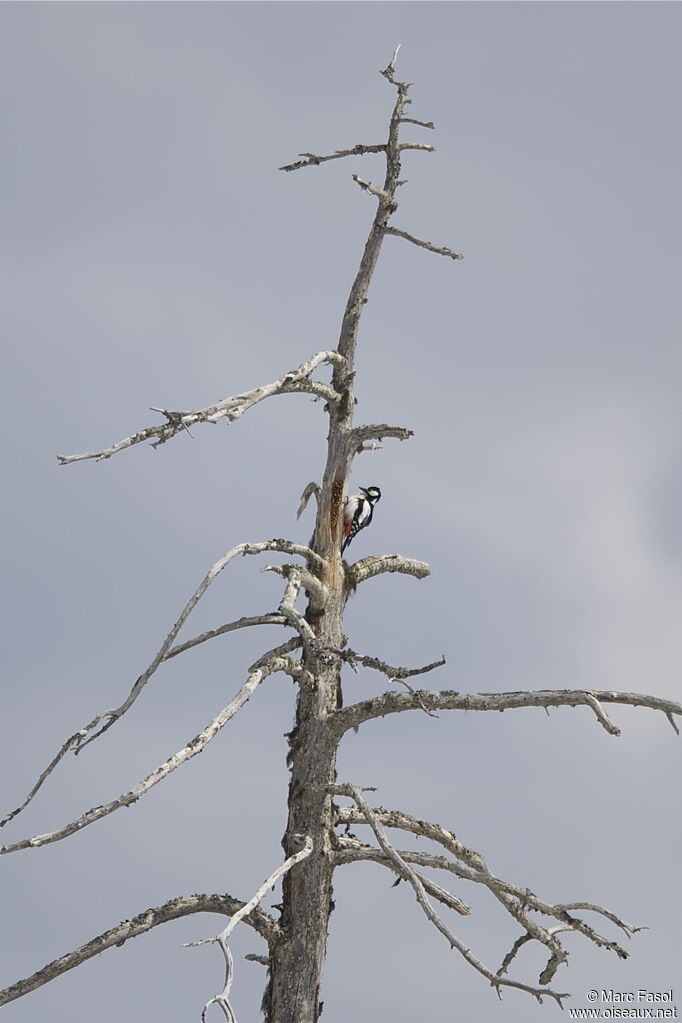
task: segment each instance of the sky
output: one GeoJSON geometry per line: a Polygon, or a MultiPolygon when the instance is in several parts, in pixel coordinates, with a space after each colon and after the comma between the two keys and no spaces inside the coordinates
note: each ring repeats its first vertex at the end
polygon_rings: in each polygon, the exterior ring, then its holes
{"type": "MultiPolygon", "coordinates": [[[[294,518],[300,493],[324,468],[326,421],[320,405],[299,394],[265,401],[233,425],[197,428],[154,451],[144,444],[104,462],[59,467],[54,455],[99,449],[156,421],[150,406],[193,409],[277,378],[317,351],[332,348],[375,207],[350,176],[382,180],[381,157],[363,156],[285,175],[276,169],[298,155],[383,141],[394,94],[378,73],[400,41],[399,75],[413,83],[411,116],[436,123],[435,133],[407,125],[402,139],[435,144],[435,154],[406,153],[395,226],[465,254],[457,263],[387,237],[363,318],[357,359],[357,422],[385,422],[414,429],[413,439],[358,458],[350,485],[382,488],[372,527],[356,539],[352,554],[399,552],[431,564],[429,580],[387,576],[367,582],[349,602],[345,629],[353,649],[404,666],[448,659],[424,684],[467,692],[561,688],[633,690],[679,700],[682,656],[682,428],[680,326],[682,6],[656,3],[388,3],[1,4],[0,11],[2,330],[3,662],[0,726],[0,817],[17,805],[66,737],[127,694],[209,566],[236,543],[285,536],[306,543],[313,517],[294,518]]],[[[680,740],[660,713],[613,707],[621,737],[608,736],[587,708],[476,713],[404,714],[369,723],[342,742],[338,779],[376,788],[374,803],[442,823],[486,857],[492,871],[550,901],[590,900],[648,929],[629,940],[627,962],[574,936],[554,987],[573,994],[566,1006],[586,1008],[588,990],[669,991],[679,1007],[680,740]]],[[[136,804],[55,845],[2,857],[0,987],[12,983],[117,923],[177,895],[216,891],[248,899],[279,863],[286,816],[286,742],[296,694],[288,679],[273,675],[207,750],[136,804]]],[[[338,870],[323,993],[325,1023],[370,1019],[528,1023],[556,1018],[559,1008],[507,990],[502,1003],[423,918],[408,887],[375,865],[338,870]]],[[[199,731],[238,692],[251,661],[282,638],[274,628],[226,635],[164,666],[126,717],[102,739],[60,766],[31,806],[2,833],[4,843],[54,829],[131,787],[199,731]]],[[[3,1022],[193,1020],[223,981],[218,949],[182,947],[216,932],[219,921],[203,915],[160,927],[4,1008],[3,1022]]],[[[250,558],[226,569],[197,610],[184,635],[278,606],[281,583],[250,558]]],[[[478,958],[496,970],[518,933],[494,901],[451,877],[439,879],[473,907],[447,922],[478,958]]],[[[260,937],[242,925],[235,938],[234,1008],[240,1021],[258,1019],[264,968],[242,956],[265,951],[260,937]]],[[[383,677],[364,671],[344,681],[346,704],[383,691],[383,677]]],[[[518,955],[513,976],[535,984],[545,957],[529,948],[518,955]]]]}

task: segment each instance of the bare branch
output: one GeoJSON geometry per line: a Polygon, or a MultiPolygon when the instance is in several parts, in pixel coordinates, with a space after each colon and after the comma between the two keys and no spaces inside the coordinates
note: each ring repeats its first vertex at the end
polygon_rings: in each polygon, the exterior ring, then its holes
{"type": "MultiPolygon", "coordinates": [[[[430,865],[453,873],[459,877],[487,887],[503,906],[518,920],[518,910],[527,907],[554,918],[571,929],[580,933],[599,946],[607,948],[623,959],[627,958],[627,952],[614,942],[609,941],[580,919],[569,915],[571,909],[585,909],[603,916],[621,929],[629,936],[643,929],[627,923],[615,914],[595,904],[586,902],[554,905],[543,901],[528,889],[503,880],[493,875],[484,858],[478,853],[467,847],[451,832],[437,824],[415,818],[403,812],[376,808],[374,812],[384,826],[414,834],[441,845],[461,862],[457,863],[437,856],[430,865]]],[[[354,808],[342,807],[335,810],[335,826],[351,826],[365,823],[362,812],[354,808]]]]}
{"type": "Polygon", "coordinates": [[[402,440],[406,440],[413,436],[413,431],[403,428],[390,426],[386,424],[373,424],[353,428],[351,432],[348,443],[350,452],[358,453],[362,450],[367,450],[363,446],[367,441],[376,440],[382,441],[385,438],[392,438],[402,440]]]}
{"type": "Polygon", "coordinates": [[[356,454],[367,452],[374,452],[379,450],[383,450],[383,445],[376,441],[371,441],[369,442],[363,442],[357,449],[355,453],[356,454]]]}
{"type": "Polygon", "coordinates": [[[266,663],[252,670],[243,686],[231,702],[199,733],[180,750],[168,759],[133,788],[110,802],[93,808],[67,825],[55,831],[0,847],[0,855],[53,843],[67,837],[123,807],[131,805],[179,767],[202,751],[224,726],[244,705],[261,682],[271,674],[277,671],[291,672],[291,666],[287,658],[273,657],[266,663]]]}
{"type": "Polygon", "coordinates": [[[280,610],[286,618],[287,612],[293,609],[301,587],[301,572],[295,568],[287,574],[287,583],[280,605],[280,610]]]}
{"type": "Polygon", "coordinates": [[[409,123],[413,124],[429,129],[435,129],[434,121],[426,122],[416,119],[408,117],[401,118],[402,123],[409,123]]]}
{"type": "Polygon", "coordinates": [[[298,155],[303,158],[291,164],[279,167],[278,170],[289,172],[310,166],[316,166],[322,163],[350,156],[372,154],[386,152],[387,146],[385,142],[381,144],[367,145],[360,144],[348,149],[337,150],[332,154],[320,156],[312,153],[302,153],[298,155]]]}
{"type": "MultiPolygon", "coordinates": [[[[266,665],[271,658],[276,657],[280,657],[285,658],[287,654],[300,647],[302,643],[299,636],[294,636],[282,644],[266,652],[257,659],[248,669],[250,673],[266,665]]],[[[282,671],[289,673],[288,669],[282,667],[282,671]]]]}
{"type": "Polygon", "coordinates": [[[347,584],[349,588],[355,588],[361,583],[379,574],[396,572],[422,579],[430,575],[430,568],[426,563],[406,558],[397,554],[388,555],[371,555],[366,557],[346,568],[347,584]]]}
{"type": "Polygon", "coordinates": [[[303,570],[297,565],[268,565],[262,568],[260,572],[272,572],[288,579],[292,571],[296,572],[300,586],[315,596],[320,602],[324,602],[328,597],[328,589],[320,580],[309,572],[303,570]]]}
{"type": "Polygon", "coordinates": [[[617,736],[621,736],[621,731],[611,720],[597,698],[591,692],[586,692],[586,702],[594,711],[598,721],[605,729],[608,733],[617,736]]]}
{"type": "MultiPolygon", "coordinates": [[[[128,940],[146,932],[161,924],[195,914],[204,912],[231,915],[240,911],[246,904],[225,894],[200,894],[176,898],[158,907],[150,908],[132,919],[124,921],[73,951],[50,963],[29,977],[0,991],[0,1005],[4,1005],[38,988],[114,946],[120,946],[128,940]]],[[[253,908],[246,920],[271,946],[282,937],[281,927],[270,915],[259,908],[253,908]]]]}
{"type": "MultiPolygon", "coordinates": [[[[377,808],[374,812],[380,821],[390,827],[402,828],[412,833],[444,844],[450,851],[459,850],[454,854],[475,868],[463,870],[455,863],[439,856],[427,856],[413,861],[426,866],[447,870],[466,880],[478,880],[485,884],[506,910],[524,929],[531,938],[545,945],[551,951],[550,962],[554,970],[548,974],[549,962],[542,983],[549,983],[557,967],[566,960],[567,955],[560,943],[553,934],[528,916],[522,903],[505,889],[504,884],[494,878],[482,857],[464,846],[451,834],[438,826],[411,818],[406,815],[377,808]],[[471,876],[475,873],[484,875],[480,878],[471,876]]],[[[338,842],[343,849],[347,847],[346,841],[339,837],[338,842]]],[[[363,823],[358,819],[353,823],[363,823]]]]}
{"type": "MultiPolygon", "coordinates": [[[[404,679],[398,678],[391,678],[389,681],[403,685],[412,695],[417,695],[417,691],[404,679]]],[[[420,700],[420,706],[426,715],[433,718],[439,718],[438,714],[429,710],[420,700]]]]}
{"type": "MultiPolygon", "coordinates": [[[[682,704],[656,697],[642,694],[610,691],[557,690],[468,694],[451,691],[434,691],[423,690],[410,693],[386,692],[375,698],[343,708],[336,716],[337,725],[345,730],[358,725],[365,721],[394,713],[426,707],[430,710],[502,711],[532,707],[588,706],[594,710],[593,702],[648,708],[669,715],[682,715],[682,704]]],[[[347,570],[351,575],[371,559],[364,559],[347,570]]],[[[369,576],[362,572],[360,581],[369,576]]],[[[605,724],[597,714],[600,724],[605,724]]]]}
{"type": "Polygon", "coordinates": [[[305,652],[310,653],[324,663],[328,663],[334,655],[322,648],[311,626],[304,616],[293,606],[302,584],[303,570],[295,566],[288,566],[287,576],[288,580],[284,595],[279,609],[290,627],[294,629],[299,634],[305,652]]]}
{"type": "Polygon", "coordinates": [[[412,669],[392,666],[375,657],[359,654],[348,648],[338,651],[339,655],[353,667],[357,664],[380,672],[392,679],[402,679],[431,671],[445,664],[446,660],[444,656],[438,660],[422,667],[412,669]]]}
{"type": "Polygon", "coordinates": [[[398,55],[400,49],[402,44],[399,43],[394,50],[390,60],[386,68],[380,72],[385,77],[390,81],[393,82],[393,76],[398,55]]]}
{"type": "Polygon", "coordinates": [[[351,785],[338,785],[333,787],[336,793],[352,797],[364,815],[386,857],[393,862],[396,873],[410,883],[415,893],[418,902],[428,919],[446,938],[452,948],[456,949],[471,966],[485,977],[501,997],[500,988],[504,986],[526,991],[542,1003],[544,996],[552,997],[561,1007],[562,1001],[569,994],[555,992],[548,988],[538,988],[492,974],[449,929],[435,912],[428,900],[422,883],[419,878],[408,864],[391,845],[381,824],[365,799],[359,787],[351,785]]]}
{"type": "Polygon", "coordinates": [[[81,735],[81,732],[76,732],[64,742],[55,756],[40,775],[22,803],[16,808],[5,816],[0,822],[0,828],[6,825],[25,809],[25,808],[33,799],[49,776],[69,750],[75,746],[81,735]]]}
{"type": "Polygon", "coordinates": [[[394,211],[397,207],[397,203],[389,192],[374,185],[370,182],[366,181],[354,173],[351,178],[365,191],[379,199],[389,210],[394,211]]]}
{"type": "Polygon", "coordinates": [[[307,506],[309,500],[312,495],[315,494],[318,503],[321,489],[318,483],[314,482],[309,482],[302,493],[299,506],[296,515],[297,520],[299,519],[307,506]]]}
{"type": "Polygon", "coordinates": [[[504,975],[507,971],[513,960],[522,947],[533,939],[529,933],[526,933],[519,936],[513,944],[509,952],[505,956],[497,972],[498,975],[504,975]]]}
{"type": "Polygon", "coordinates": [[[286,619],[280,614],[271,613],[264,615],[248,617],[243,617],[233,622],[227,623],[217,628],[205,632],[185,642],[172,647],[165,656],[164,660],[168,660],[187,650],[218,636],[243,628],[259,625],[286,625],[286,619]]]}
{"type": "MultiPolygon", "coordinates": [[[[435,147],[427,144],[415,143],[401,143],[398,147],[400,151],[410,150],[428,152],[435,152],[435,147]]],[[[404,123],[405,119],[403,117],[402,122],[404,123]]]]}
{"type": "Polygon", "coordinates": [[[83,460],[103,460],[129,447],[154,438],[154,447],[165,442],[183,430],[197,423],[215,423],[224,417],[230,422],[235,421],[248,410],[265,399],[278,394],[301,392],[311,393],[329,402],[338,401],[338,394],[330,385],[310,379],[310,375],[320,364],[329,363],[337,365],[342,364],[343,358],[336,350],[319,352],[296,368],[272,383],[261,386],[247,392],[226,398],[203,409],[195,411],[178,411],[160,410],[167,420],[164,424],[147,427],[101,451],[64,456],[56,455],[61,465],[83,460]]]}
{"type": "MultiPolygon", "coordinates": [[[[335,854],[335,865],[339,866],[354,862],[375,862],[393,869],[391,861],[381,850],[352,838],[342,836],[335,839],[339,847],[335,854]]],[[[442,888],[424,875],[418,874],[426,892],[464,917],[471,913],[471,908],[458,897],[442,888]]],[[[399,850],[399,855],[408,862],[441,870],[444,857],[413,851],[399,850]]]]}
{"type": "Polygon", "coordinates": [[[462,254],[456,252],[448,248],[437,246],[425,240],[420,239],[413,235],[389,225],[386,229],[386,234],[393,235],[404,239],[416,245],[434,253],[448,257],[454,260],[461,260],[464,258],[462,254]]]}
{"type": "MultiPolygon", "coordinates": [[[[632,925],[624,921],[614,913],[602,907],[592,903],[586,902],[571,902],[573,903],[559,904],[552,907],[553,911],[553,915],[561,916],[568,915],[569,911],[582,910],[586,910],[603,916],[608,919],[618,927],[623,930],[628,938],[636,933],[650,929],[644,925],[638,926],[632,925]]],[[[575,929],[575,920],[565,929],[575,929]]]]}
{"type": "Polygon", "coordinates": [[[187,943],[185,947],[194,947],[214,942],[219,944],[225,958],[226,972],[223,990],[205,1003],[202,1013],[202,1020],[206,1020],[206,1014],[211,1004],[216,1004],[220,1006],[228,1020],[236,1022],[236,1017],[229,1001],[229,995],[233,980],[233,959],[228,943],[228,939],[238,924],[254,910],[279,880],[283,877],[297,864],[309,856],[313,849],[313,842],[309,836],[305,836],[304,846],[300,851],[291,856],[270,875],[252,898],[234,914],[226,927],[217,935],[211,938],[187,943]]]}
{"type": "Polygon", "coordinates": [[[57,754],[42,773],[22,804],[3,819],[2,826],[19,814],[32,800],[63,757],[71,750],[77,754],[87,745],[106,731],[127,712],[139,696],[142,690],[162,662],[167,658],[182,627],[212,582],[237,555],[257,555],[269,550],[301,556],[313,564],[323,566],[325,561],[309,548],[283,539],[274,539],[266,542],[240,544],[230,550],[212,566],[184,608],[153,660],[133,685],[127,697],[119,707],[102,711],[64,742],[57,754]]]}

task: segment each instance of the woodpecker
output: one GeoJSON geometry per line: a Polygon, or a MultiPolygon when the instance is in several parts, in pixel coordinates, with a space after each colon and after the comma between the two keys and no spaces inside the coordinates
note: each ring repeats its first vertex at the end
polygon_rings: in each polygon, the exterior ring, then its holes
{"type": "Polygon", "coordinates": [[[374,506],[382,496],[379,488],[375,486],[360,488],[360,492],[346,498],[344,507],[342,555],[359,531],[369,525],[372,520],[374,506]]]}

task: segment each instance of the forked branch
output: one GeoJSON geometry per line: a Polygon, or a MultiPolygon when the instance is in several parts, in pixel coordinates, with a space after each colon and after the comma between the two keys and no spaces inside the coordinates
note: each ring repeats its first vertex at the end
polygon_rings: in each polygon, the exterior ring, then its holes
{"type": "Polygon", "coordinates": [[[225,960],[225,982],[221,992],[207,1001],[202,1011],[202,1021],[206,1021],[206,1014],[210,1005],[217,1004],[222,1010],[230,1023],[236,1023],[236,1017],[229,1001],[229,995],[233,981],[233,958],[228,943],[229,938],[241,920],[245,918],[257,907],[278,881],[286,875],[295,865],[308,857],[313,850],[313,842],[309,836],[299,836],[299,839],[304,840],[303,848],[291,856],[272,873],[249,901],[234,914],[226,927],[215,937],[187,943],[185,947],[194,947],[214,942],[219,944],[225,960]]]}
{"type": "MultiPolygon", "coordinates": [[[[454,833],[440,825],[414,817],[401,811],[376,808],[372,811],[383,826],[412,834],[439,844],[456,859],[432,857],[431,863],[421,859],[413,861],[447,871],[460,878],[486,887],[532,938],[547,944],[546,936],[554,933],[554,929],[535,931],[536,924],[528,918],[525,911],[531,909],[557,920],[561,925],[581,934],[598,946],[612,951],[622,960],[629,954],[621,946],[600,934],[583,920],[572,915],[572,911],[580,908],[602,916],[618,927],[629,937],[644,928],[631,925],[612,912],[594,903],[582,902],[551,904],[539,898],[530,890],[496,877],[491,871],[482,855],[463,844],[454,833]]],[[[335,825],[347,828],[367,822],[364,813],[354,807],[336,808],[335,825]]],[[[339,862],[356,857],[347,847],[344,839],[339,838],[339,862]]]]}
{"type": "Polygon", "coordinates": [[[365,799],[361,790],[357,785],[334,785],[334,793],[352,798],[370,826],[385,857],[391,862],[396,873],[411,885],[420,906],[429,920],[444,936],[452,948],[457,950],[468,964],[487,979],[501,998],[501,987],[510,987],[525,991],[542,1003],[544,996],[551,997],[561,1006],[563,999],[568,997],[568,993],[560,993],[548,988],[539,988],[506,978],[494,973],[482,964],[452,932],[434,910],[427,897],[423,884],[415,872],[391,844],[380,821],[365,799]]]}

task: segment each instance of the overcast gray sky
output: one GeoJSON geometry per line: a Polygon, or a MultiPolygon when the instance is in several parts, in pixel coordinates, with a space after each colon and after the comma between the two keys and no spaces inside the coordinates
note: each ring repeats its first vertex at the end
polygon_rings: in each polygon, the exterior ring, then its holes
{"type": "MultiPolygon", "coordinates": [[[[352,599],[345,622],[353,648],[402,664],[426,663],[445,652],[449,663],[428,684],[470,691],[568,687],[635,690],[679,699],[682,656],[682,431],[680,319],[682,8],[679,4],[360,3],[244,4],[2,4],[0,10],[4,540],[0,816],[17,804],[65,737],[128,691],[207,568],[234,543],[285,535],[306,542],[312,519],[294,520],[300,490],[322,472],[326,423],[319,407],[301,395],[265,402],[233,426],[198,429],[157,450],[139,446],[108,462],[58,468],[53,455],[100,448],[155,420],[147,407],[193,408],[276,378],[317,350],[332,347],[375,204],[350,177],[380,178],[380,157],[364,157],[285,175],[275,169],[300,153],[383,141],[393,93],[377,72],[401,41],[399,73],[413,83],[411,115],[437,123],[435,137],[416,127],[403,137],[436,144],[435,155],[407,154],[396,225],[465,253],[457,264],[388,237],[363,321],[358,358],[358,419],[411,427],[415,439],[358,460],[352,484],[382,486],[373,528],[355,541],[354,554],[399,551],[432,564],[428,581],[386,577],[370,582],[352,599]]],[[[622,737],[609,737],[586,709],[485,714],[402,715],[367,725],[343,742],[339,778],[377,787],[376,803],[439,821],[484,855],[494,871],[552,901],[593,900],[650,929],[632,939],[626,963],[575,938],[555,984],[581,1008],[590,988],[668,990],[679,980],[680,741],[661,714],[614,708],[622,737]]],[[[292,724],[294,690],[276,675],[208,750],[134,806],[56,845],[2,858],[2,987],[118,922],[180,893],[219,891],[247,898],[280,861],[287,779],[284,734],[292,724]]],[[[371,1019],[524,1023],[557,1018],[558,1008],[509,991],[502,1003],[423,920],[410,891],[379,868],[353,866],[338,872],[323,998],[325,1023],[371,1019]]],[[[269,635],[225,637],[167,665],[108,737],[63,764],[31,808],[3,832],[3,842],[50,830],[130,787],[196,733],[234,694],[269,635]]],[[[218,950],[181,945],[216,932],[215,918],[198,917],[154,930],[4,1009],[6,1021],[192,1021],[222,981],[218,950]]],[[[251,560],[229,568],[197,612],[188,633],[275,607],[282,587],[251,560]]],[[[488,897],[452,884],[475,911],[452,926],[478,957],[496,968],[516,935],[488,897]]],[[[263,967],[238,959],[233,1001],[241,1022],[258,1019],[263,967]]],[[[346,703],[381,690],[382,680],[363,672],[346,682],[346,703]]],[[[514,974],[535,982],[544,957],[526,949],[514,974]]],[[[243,927],[235,952],[263,952],[261,940],[243,927]]]]}

